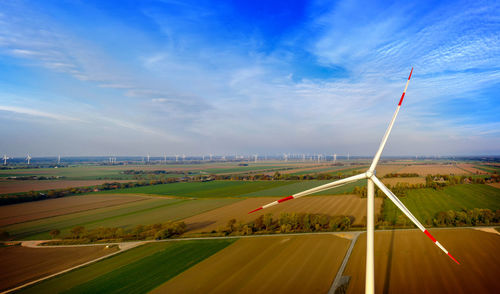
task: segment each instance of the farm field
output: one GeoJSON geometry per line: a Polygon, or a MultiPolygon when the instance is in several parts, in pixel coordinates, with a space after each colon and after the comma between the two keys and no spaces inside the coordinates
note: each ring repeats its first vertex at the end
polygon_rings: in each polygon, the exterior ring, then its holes
{"type": "Polygon", "coordinates": [[[262,237],[254,238],[242,238],[232,245],[208,258],[153,290],[152,293],[327,293],[331,285],[349,245],[350,240],[330,235],[323,235],[262,237]]]}
{"type": "MultiPolygon", "coordinates": [[[[240,195],[240,197],[253,197],[286,196],[290,195],[325,184],[326,184],[331,182],[335,180],[314,180],[310,181],[286,181],[290,184],[276,187],[253,192],[240,195]]],[[[327,190],[313,194],[314,195],[332,195],[351,194],[355,186],[365,186],[367,181],[359,181],[357,182],[348,184],[327,190]]]]}
{"type": "MultiPolygon", "coordinates": [[[[340,195],[336,196],[312,196],[300,198],[292,201],[285,202],[273,207],[250,214],[247,212],[280,198],[251,198],[206,212],[187,218],[183,220],[188,226],[189,233],[204,232],[208,232],[215,230],[219,227],[225,227],[228,221],[233,218],[244,223],[254,220],[260,216],[269,213],[273,214],[275,218],[279,218],[280,213],[287,212],[321,213],[331,215],[347,215],[354,216],[354,224],[361,224],[366,213],[366,199],[355,195],[340,195]]],[[[375,198],[375,211],[380,212],[382,202],[382,198],[375,198]]]]}
{"type": "Polygon", "coordinates": [[[384,178],[380,180],[386,185],[389,184],[392,186],[396,185],[398,183],[418,184],[426,184],[426,182],[425,178],[421,177],[399,177],[395,178],[384,178]]]}
{"type": "Polygon", "coordinates": [[[410,165],[404,167],[397,172],[400,173],[416,173],[421,176],[425,176],[429,174],[433,175],[438,174],[447,174],[445,175],[452,174],[459,175],[463,174],[467,174],[471,173],[464,170],[460,168],[455,165],[447,164],[414,164],[410,165]]]}
{"type": "Polygon", "coordinates": [[[130,250],[90,265],[53,278],[22,290],[18,293],[98,293],[145,293],[149,291],[182,272],[233,243],[236,239],[226,239],[224,240],[211,240],[164,242],[150,243],[130,250]]]}
{"type": "MultiPolygon", "coordinates": [[[[500,270],[500,255],[496,253],[500,247],[500,235],[469,229],[441,229],[439,230],[430,230],[432,235],[460,262],[460,266],[454,262],[430,241],[420,230],[375,232],[375,287],[376,293],[496,293],[500,286],[500,280],[497,275],[500,270]]],[[[343,276],[352,276],[346,293],[364,293],[366,241],[366,234],[362,234],[356,243],[343,276]]]]}
{"type": "Polygon", "coordinates": [[[0,290],[4,290],[16,287],[22,284],[63,270],[86,262],[111,253],[118,249],[112,248],[105,248],[105,246],[91,246],[75,248],[29,248],[18,246],[0,247],[0,290]]]}
{"type": "MultiPolygon", "coordinates": [[[[435,190],[430,188],[411,190],[408,191],[408,196],[399,198],[407,208],[411,211],[413,215],[423,223],[430,222],[437,212],[443,211],[479,208],[487,208],[493,210],[500,209],[500,190],[489,185],[477,184],[463,184],[461,185],[449,186],[439,190],[435,190]]],[[[385,199],[384,208],[384,219],[388,221],[396,221],[398,216],[402,214],[390,200],[385,199]]]]}
{"type": "Polygon", "coordinates": [[[392,173],[399,173],[402,171],[399,171],[407,165],[397,164],[382,164],[378,166],[377,165],[376,173],[377,177],[381,178],[387,174],[392,173]]]}
{"type": "Polygon", "coordinates": [[[70,229],[76,226],[83,226],[87,229],[92,229],[100,227],[120,227],[126,229],[139,225],[161,223],[171,220],[178,220],[236,202],[236,199],[211,199],[203,200],[173,199],[159,198],[160,197],[108,207],[90,210],[25,222],[2,227],[0,229],[7,231],[12,236],[17,239],[50,239],[49,232],[54,229],[59,229],[63,237],[69,234],[70,229]]]}
{"type": "MultiPolygon", "coordinates": [[[[153,186],[137,187],[102,192],[102,193],[119,194],[136,194],[159,195],[165,195],[179,197],[208,198],[231,197],[256,197],[285,196],[331,182],[331,180],[316,181],[312,180],[310,181],[221,181],[199,182],[187,182],[157,185],[153,186]]],[[[326,195],[351,193],[355,186],[362,186],[367,183],[360,181],[358,182],[349,184],[336,188],[317,193],[314,195],[326,195]]]]}
{"type": "Polygon", "coordinates": [[[456,165],[462,169],[463,169],[472,174],[486,174],[489,172],[480,169],[474,164],[464,163],[460,163],[456,165]]]}
{"type": "Polygon", "coordinates": [[[294,183],[289,181],[210,181],[208,182],[186,182],[140,187],[128,188],[103,192],[104,193],[110,193],[143,194],[164,195],[182,197],[211,198],[224,197],[235,197],[250,192],[263,190],[275,187],[288,185],[294,183]]]}
{"type": "Polygon", "coordinates": [[[140,196],[106,195],[86,195],[84,196],[75,196],[53,199],[0,206],[0,227],[12,224],[61,215],[69,214],[83,211],[115,206],[131,202],[147,200],[151,198],[140,196]]]}
{"type": "Polygon", "coordinates": [[[99,185],[106,183],[113,182],[132,182],[136,180],[129,180],[0,180],[0,194],[16,193],[34,191],[40,191],[54,189],[60,189],[76,187],[81,187],[99,185]]]}

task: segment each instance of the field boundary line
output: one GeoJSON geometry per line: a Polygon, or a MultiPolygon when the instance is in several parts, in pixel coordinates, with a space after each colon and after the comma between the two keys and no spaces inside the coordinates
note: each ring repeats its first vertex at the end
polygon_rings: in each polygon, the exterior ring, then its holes
{"type": "Polygon", "coordinates": [[[57,276],[88,265],[118,254],[141,245],[145,242],[130,242],[124,246],[119,245],[120,250],[98,258],[93,260],[88,261],[86,262],[61,271],[44,277],[38,279],[4,291],[0,293],[1,294],[5,294],[14,292],[26,287],[40,282],[57,276]]]}
{"type": "Polygon", "coordinates": [[[330,289],[328,293],[329,294],[334,294],[336,289],[340,286],[340,282],[344,271],[349,259],[355,244],[358,238],[361,233],[359,232],[355,234],[354,238],[353,238],[344,258],[342,263],[338,271],[330,289]]]}

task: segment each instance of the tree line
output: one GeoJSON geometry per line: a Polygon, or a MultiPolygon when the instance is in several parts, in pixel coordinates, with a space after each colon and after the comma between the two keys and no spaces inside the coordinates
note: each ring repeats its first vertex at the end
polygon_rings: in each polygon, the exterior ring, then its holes
{"type": "Polygon", "coordinates": [[[250,235],[255,234],[278,233],[314,232],[341,231],[345,231],[350,229],[355,217],[342,215],[334,216],[323,214],[297,213],[291,213],[283,212],[276,218],[270,213],[260,216],[254,220],[246,223],[233,219],[229,220],[225,227],[220,227],[211,233],[219,233],[225,235],[250,235]]]}
{"type": "MultiPolygon", "coordinates": [[[[166,239],[182,235],[186,230],[186,225],[183,221],[178,222],[168,221],[168,222],[149,225],[138,225],[129,230],[125,230],[119,227],[101,227],[87,230],[84,226],[79,226],[73,227],[70,231],[70,235],[66,236],[60,241],[57,243],[81,243],[104,242],[116,242],[136,240],[156,239],[157,240],[166,239]]],[[[56,238],[59,237],[61,233],[57,228],[49,232],[52,238],[56,238]]]]}

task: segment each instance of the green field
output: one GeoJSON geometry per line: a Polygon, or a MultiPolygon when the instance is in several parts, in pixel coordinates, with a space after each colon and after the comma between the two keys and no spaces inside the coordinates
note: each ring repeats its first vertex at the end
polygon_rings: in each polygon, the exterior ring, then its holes
{"type": "MultiPolygon", "coordinates": [[[[334,180],[326,180],[316,181],[310,180],[312,181],[287,181],[291,184],[263,190],[240,195],[242,197],[257,197],[280,196],[285,196],[290,195],[309,189],[328,183],[332,182],[334,180]]],[[[365,186],[367,181],[359,181],[357,182],[348,184],[313,194],[311,195],[330,195],[351,194],[355,186],[365,186]]]]}
{"type": "Polygon", "coordinates": [[[335,175],[340,172],[341,173],[345,173],[366,168],[366,166],[358,166],[353,168],[349,168],[345,166],[329,166],[331,167],[314,169],[309,170],[292,173],[290,174],[293,175],[300,175],[313,174],[322,173],[335,175]]]}
{"type": "Polygon", "coordinates": [[[52,168],[27,169],[0,170],[0,177],[19,176],[48,176],[46,177],[54,176],[65,177],[66,180],[95,180],[99,179],[122,180],[133,179],[133,175],[128,175],[120,173],[122,169],[106,167],[92,166],[78,166],[76,167],[52,168]]]}
{"type": "MultiPolygon", "coordinates": [[[[458,211],[463,209],[486,208],[493,210],[500,209],[500,189],[486,185],[476,184],[465,184],[446,187],[441,190],[435,190],[430,188],[411,190],[408,191],[408,196],[399,198],[418,220],[425,224],[427,220],[432,220],[437,212],[452,210],[458,211]]],[[[396,221],[398,216],[402,214],[399,210],[389,199],[384,199],[384,219],[388,221],[396,221]]]]}
{"type": "Polygon", "coordinates": [[[166,242],[150,243],[87,266],[56,277],[22,290],[18,293],[146,293],[198,263],[233,243],[237,239],[227,239],[223,240],[207,240],[166,242]]]}
{"type": "Polygon", "coordinates": [[[238,199],[202,199],[198,200],[182,199],[174,199],[154,198],[115,206],[52,217],[12,225],[1,228],[17,239],[31,240],[36,239],[50,239],[49,232],[54,229],[60,229],[62,236],[67,235],[71,229],[76,226],[83,226],[87,229],[92,229],[100,227],[121,227],[126,229],[131,228],[137,225],[144,225],[165,222],[169,220],[178,220],[220,207],[236,202],[238,199]]]}
{"type": "Polygon", "coordinates": [[[213,174],[234,173],[239,173],[252,172],[259,171],[282,170],[288,167],[286,166],[266,166],[251,165],[247,166],[222,168],[217,168],[203,169],[202,172],[213,174]]]}
{"type": "Polygon", "coordinates": [[[288,185],[294,183],[287,181],[212,181],[208,182],[187,182],[138,187],[107,191],[104,193],[116,194],[120,193],[135,194],[143,194],[164,195],[182,197],[205,198],[230,197],[235,197],[252,192],[259,191],[276,187],[288,185]]]}

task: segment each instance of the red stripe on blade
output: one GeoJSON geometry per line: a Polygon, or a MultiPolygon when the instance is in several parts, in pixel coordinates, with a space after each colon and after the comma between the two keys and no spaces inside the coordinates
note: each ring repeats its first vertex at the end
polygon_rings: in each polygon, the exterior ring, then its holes
{"type": "Polygon", "coordinates": [[[279,203],[293,199],[295,198],[293,196],[289,196],[287,197],[286,197],[282,199],[278,200],[278,204],[279,203]]]}
{"type": "Polygon", "coordinates": [[[450,253],[446,254],[458,264],[460,264],[450,253]]]}
{"type": "Polygon", "coordinates": [[[438,241],[426,230],[423,232],[434,242],[438,241]]]}
{"type": "Polygon", "coordinates": [[[259,210],[263,209],[263,207],[260,207],[256,209],[249,212],[248,214],[255,212],[259,210]]]}
{"type": "Polygon", "coordinates": [[[405,95],[405,93],[404,91],[399,102],[398,106],[401,106],[403,99],[405,95]]]}
{"type": "Polygon", "coordinates": [[[408,80],[410,80],[412,74],[413,68],[414,67],[412,67],[408,80]]]}

